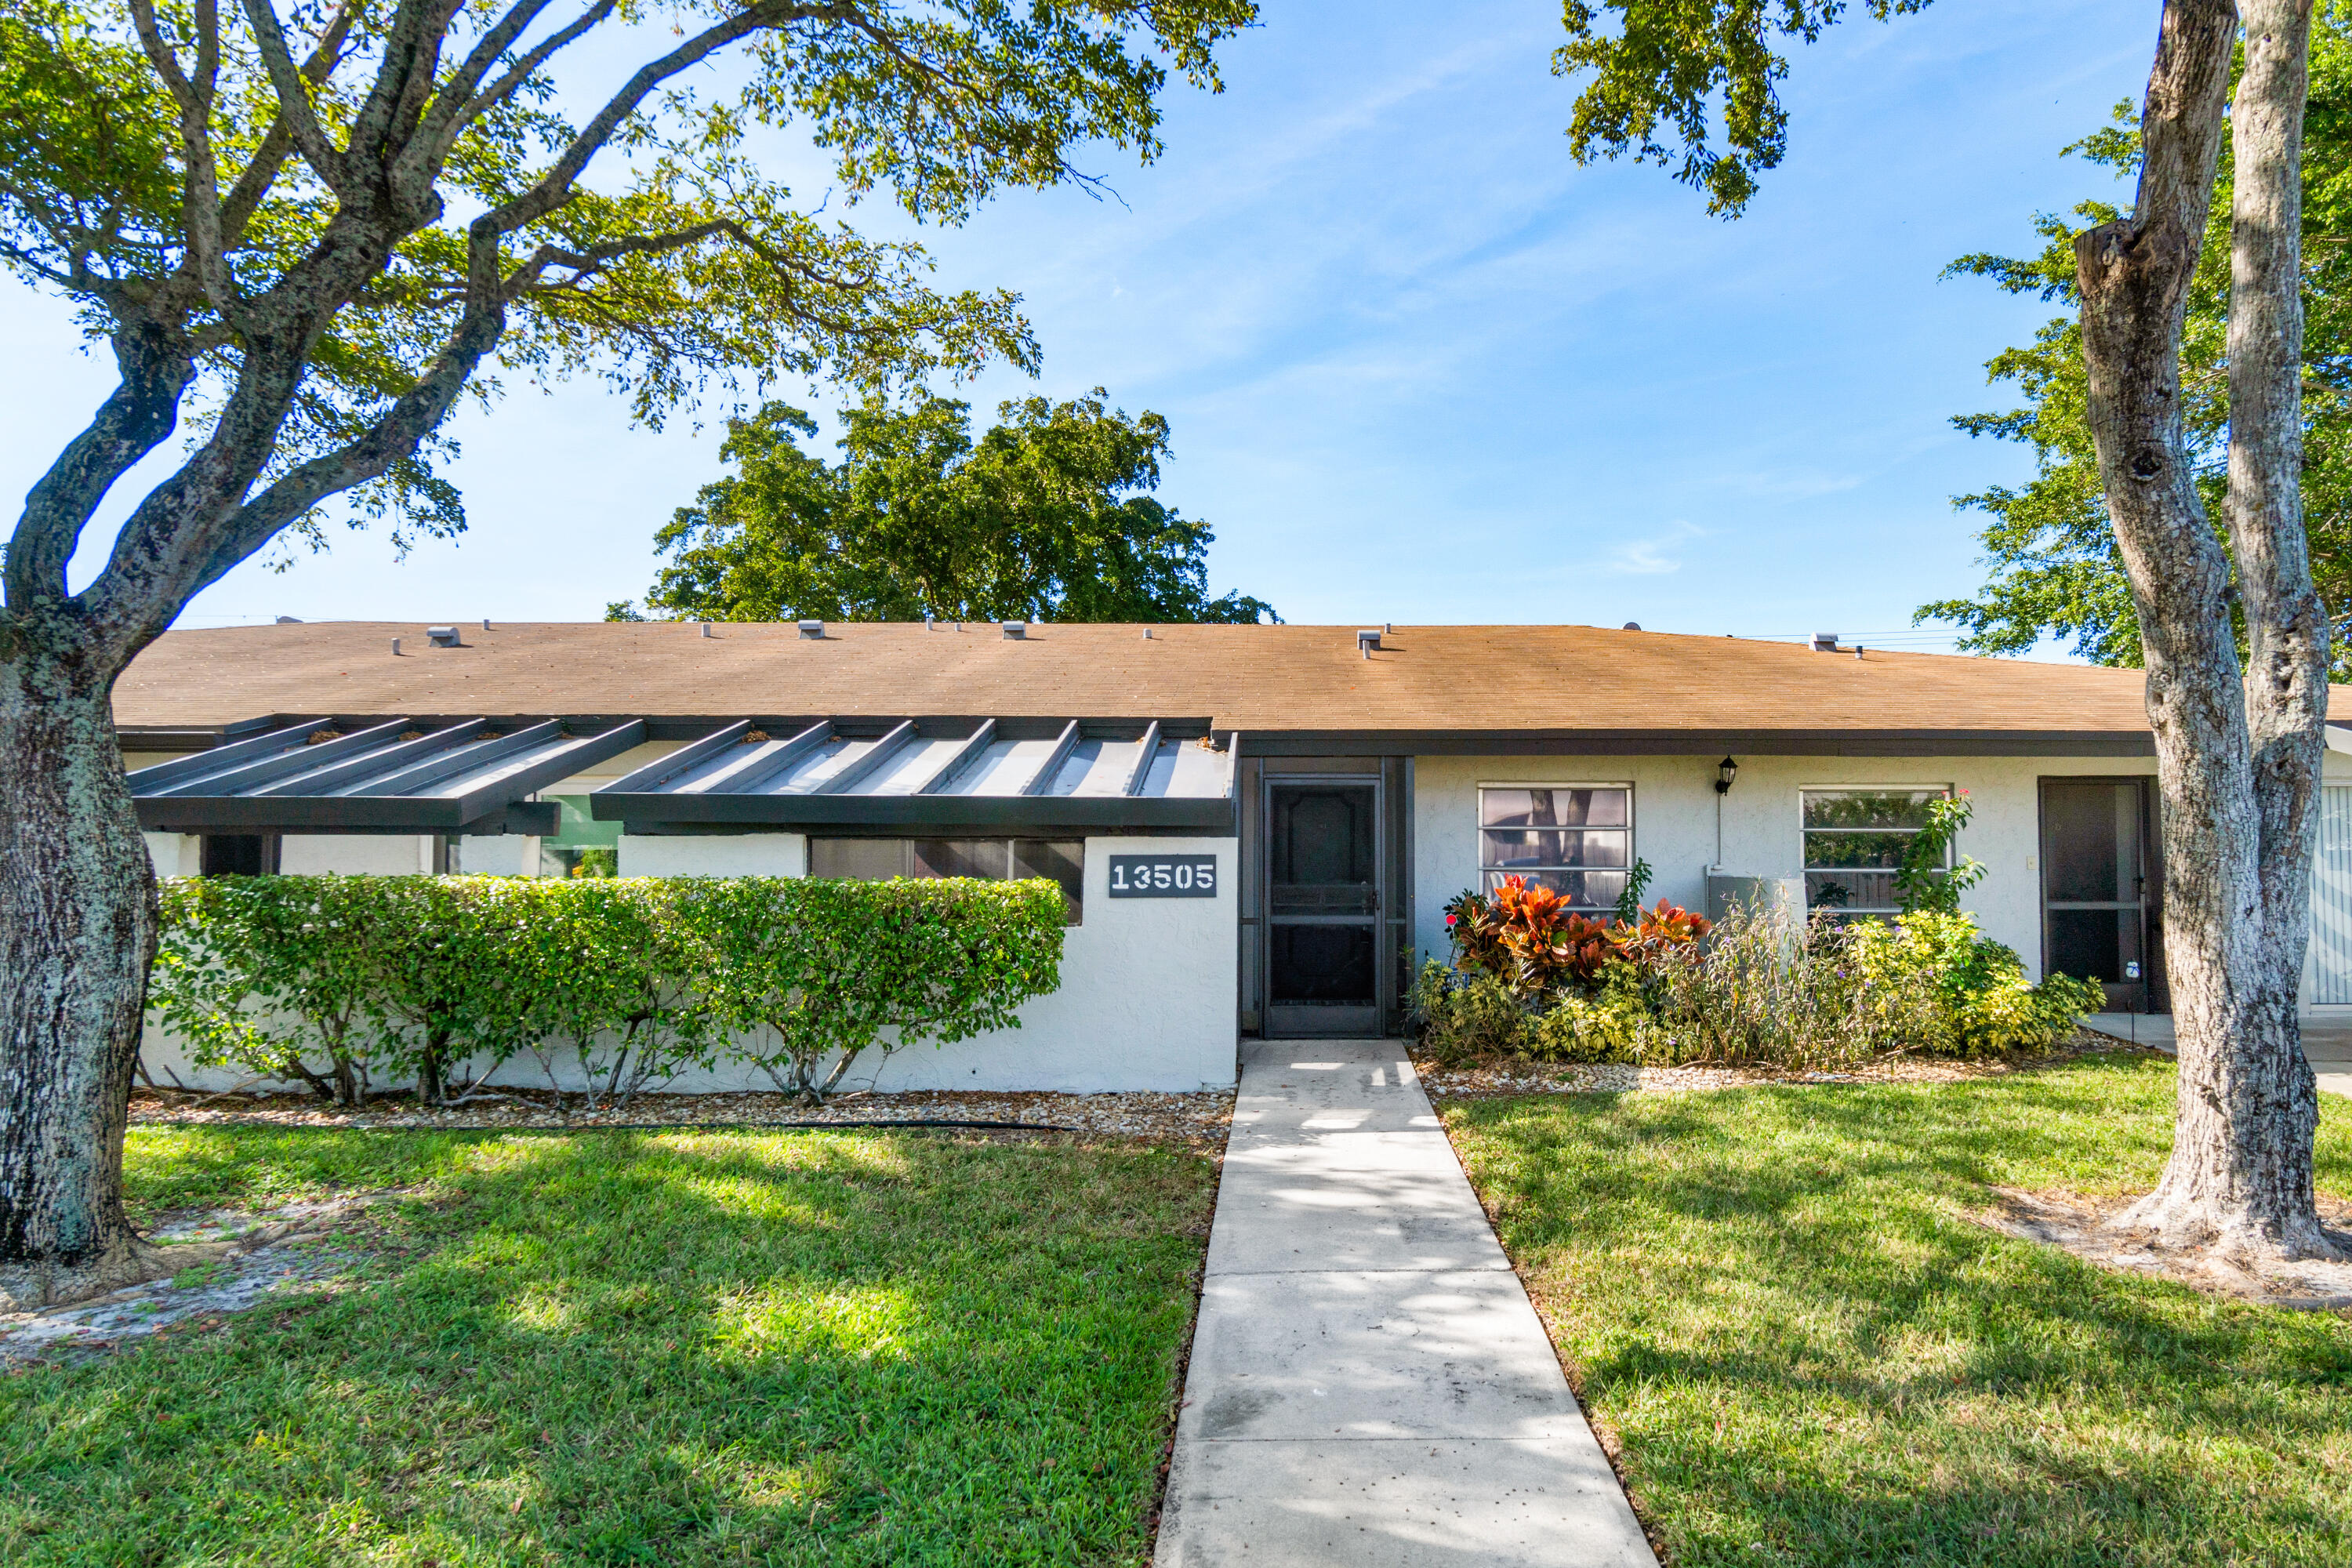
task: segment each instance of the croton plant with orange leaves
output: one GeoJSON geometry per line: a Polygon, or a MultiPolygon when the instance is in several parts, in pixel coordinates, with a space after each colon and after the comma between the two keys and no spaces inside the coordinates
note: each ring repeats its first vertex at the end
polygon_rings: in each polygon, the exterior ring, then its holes
{"type": "Polygon", "coordinates": [[[1574,910],[1550,888],[1510,875],[1486,895],[1465,890],[1445,906],[1445,921],[1455,950],[1455,968],[1465,973],[1490,974],[1529,1001],[1568,984],[1587,990],[1598,984],[1608,966],[1620,962],[1647,968],[1692,945],[1711,929],[1706,918],[1662,900],[1654,909],[1641,910],[1638,921],[1599,920],[1574,910]]]}

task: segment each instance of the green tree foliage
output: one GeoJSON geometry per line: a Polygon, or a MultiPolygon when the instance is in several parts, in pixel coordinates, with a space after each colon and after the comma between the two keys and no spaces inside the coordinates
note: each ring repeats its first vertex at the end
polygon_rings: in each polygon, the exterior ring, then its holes
{"type": "MultiPolygon", "coordinates": [[[[1990,514],[1980,536],[1989,579],[1976,595],[1923,605],[1914,620],[1941,619],[1967,628],[1960,646],[1981,654],[2021,654],[2048,637],[2068,640],[2077,655],[2105,665],[2141,665],[2140,629],[2107,514],[2088,420],[2074,236],[2120,216],[2114,204],[2095,200],[2033,221],[2045,247],[2030,258],[1976,253],[1955,261],[1945,275],[1989,278],[2005,291],[2065,304],[2069,313],[2048,321],[2029,344],[2007,350],[1987,363],[1990,381],[2013,384],[2025,399],[2022,406],[1954,419],[1968,434],[2021,443],[2033,450],[2037,471],[2029,482],[1960,497],[1959,505],[1990,514]]],[[[2352,624],[2352,5],[2332,0],[2315,19],[2303,163],[2305,192],[2305,510],[2315,581],[2337,630],[2336,679],[2352,677],[2343,634],[2352,624]]],[[[2181,353],[2184,418],[2207,516],[2224,535],[2229,408],[2225,354],[2229,316],[2231,148],[2225,140],[2212,212],[2187,310],[2181,353]]],[[[2139,153],[2136,110],[2126,102],[2116,107],[2113,124],[2065,149],[2126,179],[2136,175],[2139,153]]]]}
{"type": "Polygon", "coordinates": [[[303,1080],[323,1098],[359,1104],[373,1087],[408,1083],[433,1103],[461,1096],[520,1053],[536,1057],[551,1085],[620,1098],[722,1060],[751,1066],[815,1101],[869,1055],[1019,1026],[1018,1005],[1057,988],[1066,915],[1061,889],[1047,881],[897,880],[876,883],[802,879],[551,879],[294,876],[172,879],[162,885],[163,942],[149,989],[150,1017],[182,1039],[199,1065],[235,1065],[266,1079],[303,1080]]]}
{"type": "MultiPolygon", "coordinates": [[[[1569,131],[1571,155],[1580,163],[1633,153],[1635,161],[1675,169],[1677,181],[1706,192],[1711,214],[1737,216],[1758,189],[1758,174],[1778,165],[1786,151],[1787,115],[1777,91],[1789,68],[1780,40],[1812,43],[1848,9],[1843,0],[1563,0],[1563,21],[1570,38],[1553,56],[1554,75],[1590,76],[1578,94],[1569,131]],[[1717,111],[1723,121],[1719,136],[1713,126],[1717,111]]],[[[1864,0],[1865,9],[1876,20],[1923,10],[1930,0],[1864,0]]]]}
{"type": "Polygon", "coordinates": [[[347,494],[354,519],[390,516],[397,541],[463,526],[457,494],[434,473],[439,424],[460,392],[593,373],[655,424],[709,382],[825,373],[863,386],[1036,355],[1013,295],[934,290],[919,247],[870,240],[814,209],[760,167],[754,144],[790,127],[831,156],[834,190],[852,200],[887,194],[920,221],[957,223],[998,187],[1090,181],[1069,163],[1077,145],[1097,141],[1155,154],[1159,94],[1171,69],[1213,88],[1213,45],[1255,15],[1248,0],[1112,0],[1015,8],[983,0],[695,0],[655,13],[629,0],[422,6],[401,0],[261,0],[233,8],[196,0],[21,0],[0,17],[0,265],[79,304],[90,332],[113,339],[126,384],[37,496],[10,555],[9,613],[64,590],[50,572],[113,480],[185,419],[199,443],[195,458],[138,507],[91,608],[139,589],[153,597],[128,635],[152,636],[189,594],[289,528],[318,537],[320,504],[347,494]],[[718,89],[701,67],[727,60],[739,89],[718,89]]]}
{"type": "MultiPolygon", "coordinates": [[[[967,404],[930,395],[905,408],[878,399],[843,411],[838,465],[801,449],[816,427],[806,414],[777,403],[731,425],[720,456],[739,471],[707,486],[656,535],[656,547],[676,562],[661,570],[646,602],[656,614],[709,620],[1030,619],[1080,622],[1251,623],[1274,614],[1264,601],[1233,593],[1211,599],[1205,586],[1209,526],[1184,519],[1152,497],[1171,436],[1161,416],[1109,410],[1100,387],[1087,397],[1057,405],[1039,396],[1002,405],[999,423],[973,441],[967,404]]],[[[609,606],[607,619],[638,618],[633,605],[609,606]]]]}

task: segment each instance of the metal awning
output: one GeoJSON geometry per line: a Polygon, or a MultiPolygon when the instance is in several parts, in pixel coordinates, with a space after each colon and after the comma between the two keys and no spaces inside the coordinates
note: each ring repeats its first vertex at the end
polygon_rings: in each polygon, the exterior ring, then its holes
{"type": "Polygon", "coordinates": [[[555,803],[531,803],[532,794],[646,740],[646,724],[635,719],[590,735],[574,735],[562,719],[520,723],[478,718],[451,722],[406,719],[355,724],[329,720],[306,721],[131,773],[129,781],[142,828],[183,832],[553,834],[557,829],[555,803]]]}
{"type": "Polygon", "coordinates": [[[591,813],[635,833],[700,832],[757,826],[802,831],[986,833],[1105,830],[1230,836],[1237,832],[1233,738],[1215,738],[1205,721],[965,719],[827,719],[767,729],[748,719],[723,726],[591,795],[591,813]]]}

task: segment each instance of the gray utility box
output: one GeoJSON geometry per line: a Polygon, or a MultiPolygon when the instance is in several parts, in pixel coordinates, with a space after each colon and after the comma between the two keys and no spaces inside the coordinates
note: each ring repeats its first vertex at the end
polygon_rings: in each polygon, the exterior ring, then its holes
{"type": "Polygon", "coordinates": [[[1706,876],[1706,914],[1711,921],[1721,921],[1734,905],[1780,907],[1800,923],[1806,919],[1805,885],[1802,878],[1769,878],[1727,875],[1710,870],[1706,876]]]}

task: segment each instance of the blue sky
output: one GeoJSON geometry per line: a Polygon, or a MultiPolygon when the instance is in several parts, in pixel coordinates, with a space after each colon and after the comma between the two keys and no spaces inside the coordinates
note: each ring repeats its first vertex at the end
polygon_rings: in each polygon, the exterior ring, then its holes
{"type": "MultiPolygon", "coordinates": [[[[1167,415],[1177,447],[1160,497],[1216,528],[1211,587],[1257,594],[1294,622],[1567,622],[1767,637],[1825,630],[1904,647],[1949,646],[1907,626],[1915,605],[1977,584],[1972,521],[1949,498],[2029,472],[2027,455],[1954,432],[1949,416],[1998,405],[1981,363],[2030,333],[2050,308],[1937,273],[1961,252],[2029,247],[2031,214],[2115,189],[2103,174],[2056,155],[2145,81],[2157,0],[1948,0],[1890,25],[1850,21],[1792,61],[1790,154],[1742,220],[1726,225],[1657,168],[1570,163],[1563,134],[1573,89],[1548,72],[1559,15],[1552,0],[1379,7],[1270,0],[1264,25],[1227,46],[1225,94],[1171,93],[1164,157],[1142,169],[1106,150],[1093,162],[1123,200],[1097,202],[1071,189],[1004,197],[959,230],[924,232],[943,284],[1018,289],[1045,352],[1039,381],[1000,371],[961,391],[984,416],[1001,397],[1107,386],[1117,405],[1167,415]]],[[[583,620],[648,584],[653,530],[717,472],[715,429],[632,430],[623,402],[588,384],[517,394],[456,421],[471,531],[394,563],[380,536],[348,533],[280,574],[251,562],[195,600],[182,626],[271,618],[583,620]]],[[[58,302],[0,285],[0,488],[20,496],[105,392],[106,358],[86,354],[58,302]]],[[[825,190],[823,164],[789,145],[777,153],[812,197],[825,190]]],[[[854,216],[873,233],[913,233],[892,208],[870,203],[854,216]]],[[[832,390],[789,386],[793,402],[830,410],[832,390]]],[[[94,570],[101,527],[77,564],[94,570]]]]}

